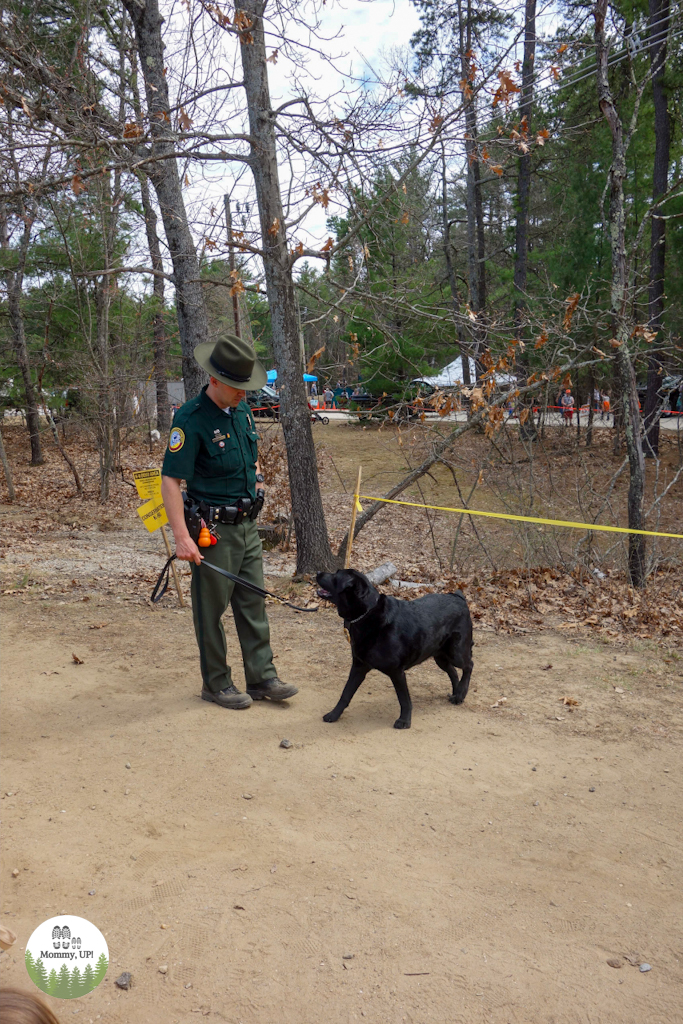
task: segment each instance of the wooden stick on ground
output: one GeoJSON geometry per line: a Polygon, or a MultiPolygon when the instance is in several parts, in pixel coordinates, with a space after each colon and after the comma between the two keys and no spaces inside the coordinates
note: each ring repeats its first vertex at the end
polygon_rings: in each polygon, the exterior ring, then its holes
{"type": "Polygon", "coordinates": [[[353,501],[351,521],[348,537],[344,566],[344,568],[349,568],[354,535],[356,517],[361,485],[362,467],[359,466],[358,471],[356,487],[354,492],[353,501]]]}
{"type": "MultiPolygon", "coordinates": [[[[177,573],[175,561],[172,561],[171,567],[180,607],[185,607],[179,578],[177,573]]],[[[171,557],[172,553],[168,537],[164,525],[161,526],[161,531],[168,557],[171,557]]]]}

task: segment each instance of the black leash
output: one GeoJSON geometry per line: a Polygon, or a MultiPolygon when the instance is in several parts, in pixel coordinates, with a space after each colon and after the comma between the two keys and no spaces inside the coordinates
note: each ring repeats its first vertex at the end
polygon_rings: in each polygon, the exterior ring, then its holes
{"type": "MultiPolygon", "coordinates": [[[[252,583],[219,567],[213,563],[203,560],[200,565],[207,566],[236,583],[256,593],[262,597],[271,597],[279,603],[287,606],[299,612],[316,612],[319,607],[309,608],[299,607],[252,583]]],[[[150,598],[152,603],[157,603],[161,600],[169,586],[170,578],[170,569],[172,561],[177,558],[174,553],[166,562],[160,574],[150,598]]]]}

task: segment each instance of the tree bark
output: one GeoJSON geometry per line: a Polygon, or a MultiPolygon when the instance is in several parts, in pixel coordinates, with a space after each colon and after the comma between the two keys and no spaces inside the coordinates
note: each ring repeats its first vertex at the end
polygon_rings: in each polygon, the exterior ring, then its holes
{"type": "Polygon", "coordinates": [[[470,57],[472,45],[472,0],[467,1],[467,13],[463,19],[462,2],[458,0],[458,14],[462,79],[465,84],[462,95],[465,115],[465,145],[467,164],[466,197],[468,254],[468,279],[471,309],[477,314],[477,322],[473,329],[474,353],[479,375],[479,353],[485,342],[483,320],[478,317],[485,310],[486,298],[485,236],[484,232],[483,207],[477,143],[477,116],[474,96],[467,94],[470,77],[470,57]]]}
{"type": "Polygon", "coordinates": [[[245,0],[236,15],[247,19],[240,27],[240,46],[251,139],[251,165],[259,211],[266,287],[271,317],[273,345],[281,387],[281,418],[287,452],[292,508],[297,544],[297,574],[335,567],[335,560],[330,548],[317,471],[317,463],[306,392],[303,380],[303,367],[299,340],[298,313],[292,275],[292,264],[288,252],[278,170],[274,121],[269,92],[263,22],[264,0],[245,0]]]}
{"type": "Polygon", "coordinates": [[[6,453],[1,428],[0,429],[0,460],[2,464],[6,481],[9,502],[14,502],[16,497],[11,469],[6,453]]]}
{"type": "MultiPolygon", "coordinates": [[[[29,352],[27,347],[22,306],[22,295],[23,281],[34,216],[22,204],[22,214],[24,225],[20,242],[16,252],[16,261],[13,269],[7,269],[4,275],[7,291],[8,309],[13,349],[22,380],[26,414],[26,420],[31,450],[31,465],[37,466],[44,463],[40,435],[40,420],[35,390],[32,378],[29,352]]],[[[0,244],[6,252],[10,252],[6,206],[2,204],[0,211],[0,244]]]]}
{"type": "Polygon", "coordinates": [[[154,308],[153,317],[153,342],[154,364],[153,374],[156,392],[156,427],[163,436],[170,428],[170,405],[167,382],[167,362],[168,342],[164,320],[164,311],[165,291],[163,274],[164,270],[159,241],[156,228],[157,218],[150,196],[147,176],[140,174],[140,185],[148,246],[152,268],[155,272],[153,283],[154,308]]]}
{"type": "MultiPolygon", "coordinates": [[[[626,215],[623,184],[626,177],[626,150],[622,122],[616,109],[610,89],[608,74],[608,61],[609,51],[605,33],[605,18],[609,0],[598,0],[594,9],[597,68],[597,90],[600,109],[609,126],[612,139],[612,161],[608,179],[610,198],[608,220],[611,254],[611,280],[610,297],[614,336],[618,345],[615,360],[618,369],[621,388],[621,411],[630,469],[628,500],[628,526],[633,529],[643,529],[643,509],[645,470],[641,431],[641,423],[635,374],[629,350],[631,331],[627,318],[630,305],[625,241],[626,215]]],[[[630,533],[628,548],[629,575],[633,584],[641,588],[645,582],[645,537],[630,533]]]]}
{"type": "Polygon", "coordinates": [[[464,341],[460,318],[460,301],[450,240],[450,222],[448,216],[448,202],[445,153],[445,147],[442,143],[442,217],[445,261],[451,295],[454,323],[456,331],[461,359],[464,386],[470,388],[472,383],[470,374],[469,357],[469,351],[464,341]]]}
{"type": "Polygon", "coordinates": [[[176,158],[168,156],[175,151],[175,138],[172,126],[167,83],[164,71],[164,48],[161,35],[162,18],[159,11],[158,0],[122,0],[133,22],[145,87],[149,125],[152,142],[149,176],[156,192],[174,273],[177,312],[186,398],[195,397],[209,378],[195,360],[193,353],[196,346],[209,340],[208,323],[199,276],[199,268],[195,246],[188,223],[176,158]]]}
{"type": "MultiPolygon", "coordinates": [[[[527,379],[529,362],[525,352],[523,335],[526,306],[528,255],[528,228],[531,175],[531,151],[527,141],[530,136],[534,95],[534,68],[536,37],[535,24],[536,0],[526,0],[524,50],[522,70],[522,87],[519,105],[521,144],[526,147],[519,159],[516,204],[515,257],[513,278],[514,290],[514,311],[515,333],[518,343],[517,370],[523,381],[527,379]]],[[[525,406],[528,410],[526,421],[520,423],[520,435],[523,439],[532,440],[538,435],[531,412],[534,403],[525,406]]]]}
{"type": "MultiPolygon", "coordinates": [[[[528,254],[528,223],[531,174],[531,151],[527,143],[527,151],[521,154],[518,164],[518,178],[516,204],[515,256],[514,271],[514,306],[516,330],[520,332],[526,301],[528,254]]],[[[524,136],[530,136],[534,91],[534,66],[536,37],[535,26],[536,0],[526,0],[524,54],[522,69],[522,86],[519,110],[521,126],[525,126],[521,140],[526,143],[524,136]]]]}
{"type": "MultiPolygon", "coordinates": [[[[653,169],[653,208],[651,214],[651,236],[649,290],[649,328],[661,334],[663,324],[665,269],[666,222],[658,216],[657,202],[667,189],[670,154],[671,128],[664,82],[670,9],[670,0],[649,0],[650,54],[654,110],[655,146],[653,169]]],[[[649,355],[644,417],[646,435],[644,448],[646,457],[657,457],[659,452],[660,404],[658,392],[661,385],[663,372],[660,352],[655,347],[649,355]]]]}
{"type": "MultiPolygon", "coordinates": [[[[165,299],[164,270],[159,239],[157,232],[157,216],[151,199],[147,174],[139,172],[138,177],[140,188],[148,247],[152,268],[155,272],[153,279],[154,310],[153,315],[153,345],[154,363],[153,374],[156,392],[156,427],[163,436],[170,428],[170,405],[167,383],[167,361],[168,343],[164,320],[164,303],[165,299]]],[[[142,114],[137,77],[138,59],[137,53],[134,49],[130,55],[133,101],[137,124],[141,131],[143,127],[142,114]]]]}

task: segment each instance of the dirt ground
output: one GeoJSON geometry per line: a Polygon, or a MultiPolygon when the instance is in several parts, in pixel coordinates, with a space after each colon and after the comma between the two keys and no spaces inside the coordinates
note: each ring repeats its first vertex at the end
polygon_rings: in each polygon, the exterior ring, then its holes
{"type": "MultiPolygon", "coordinates": [[[[163,560],[161,539],[142,530],[131,485],[121,481],[104,511],[97,503],[93,452],[77,449],[89,481],[86,500],[67,497],[71,482],[53,452],[39,472],[25,467],[25,442],[9,437],[18,485],[18,503],[0,507],[3,647],[2,921],[19,935],[13,950],[0,954],[0,982],[29,988],[22,951],[37,924],[61,912],[88,917],[107,935],[111,967],[99,988],[76,1001],[49,1000],[59,1019],[108,1024],[189,1024],[204,1017],[230,1024],[432,1024],[669,1024],[683,1020],[680,792],[683,727],[683,650],[676,620],[680,591],[651,589],[648,616],[630,619],[632,595],[602,607],[580,580],[552,578],[502,593],[489,584],[468,590],[476,618],[473,687],[460,708],[448,703],[448,679],[432,662],[410,672],[414,727],[405,733],[391,729],[398,706],[389,680],[372,673],[339,723],[323,724],[345,681],[351,655],[334,609],[304,615],[269,603],[276,665],[301,691],[288,705],[256,704],[246,712],[229,712],[203,702],[190,609],[180,609],[172,593],[155,609],[146,600],[163,560]],[[123,970],[133,973],[132,989],[120,992],[113,983],[123,970]],[[535,610],[517,614],[531,586],[535,610]]],[[[342,429],[319,434],[329,447],[322,481],[330,530],[337,543],[344,531],[356,464],[363,460],[370,494],[404,472],[398,442],[342,429]]],[[[392,556],[405,578],[436,579],[430,529],[422,513],[401,509],[388,533],[380,515],[360,536],[353,560],[362,569],[392,556]]],[[[293,553],[266,553],[267,587],[310,599],[312,590],[292,583],[293,553]]],[[[128,452],[124,475],[158,461],[142,444],[128,452]]],[[[426,497],[441,495],[449,480],[445,469],[423,485],[426,497]]],[[[227,618],[229,646],[236,651],[234,624],[227,618]]]]}
{"type": "Polygon", "coordinates": [[[303,1024],[367,1022],[666,1024],[683,1019],[680,809],[683,654],[673,643],[635,640],[611,644],[552,631],[512,637],[477,628],[473,687],[463,707],[449,705],[447,679],[431,662],[408,675],[415,707],[411,731],[395,732],[396,700],[389,680],[372,673],[339,724],[325,725],[320,717],[335,704],[349,665],[349,650],[335,611],[302,615],[272,604],[269,609],[277,668],[301,690],[287,706],[257,704],[245,712],[228,712],[202,701],[190,609],[148,607],[100,570],[127,555],[136,566],[160,555],[134,523],[128,532],[48,535],[31,554],[31,572],[43,588],[3,596],[4,680],[2,817],[4,828],[2,920],[20,936],[13,950],[0,956],[0,979],[28,987],[22,948],[38,923],[61,912],[84,916],[101,927],[110,946],[110,971],[98,989],[74,1003],[50,999],[60,1018],[116,1024],[189,1024],[203,1016],[232,1024],[303,1024]],[[51,593],[50,583],[74,575],[73,593],[51,593]],[[131,991],[119,991],[112,982],[125,969],[134,975],[131,991]],[[653,967],[643,974],[624,957],[653,967]]]}

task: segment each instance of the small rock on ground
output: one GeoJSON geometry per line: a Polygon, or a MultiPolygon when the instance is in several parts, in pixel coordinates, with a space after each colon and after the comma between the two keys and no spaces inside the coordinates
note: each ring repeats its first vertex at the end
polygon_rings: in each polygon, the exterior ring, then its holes
{"type": "Polygon", "coordinates": [[[114,984],[119,988],[124,990],[128,990],[131,988],[132,980],[132,973],[125,971],[115,980],[114,984]]]}
{"type": "Polygon", "coordinates": [[[292,747],[292,743],[289,739],[283,738],[280,742],[279,746],[282,748],[288,749],[292,747]]]}

